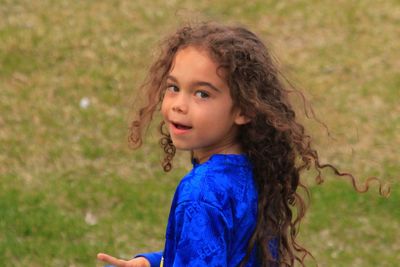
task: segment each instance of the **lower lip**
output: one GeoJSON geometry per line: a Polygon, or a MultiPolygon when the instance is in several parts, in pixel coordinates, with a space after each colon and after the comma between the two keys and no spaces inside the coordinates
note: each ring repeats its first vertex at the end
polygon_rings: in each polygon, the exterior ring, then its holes
{"type": "Polygon", "coordinates": [[[175,125],[171,123],[170,125],[170,129],[171,129],[173,134],[178,135],[182,135],[187,133],[192,129],[182,129],[175,127],[175,125]]]}

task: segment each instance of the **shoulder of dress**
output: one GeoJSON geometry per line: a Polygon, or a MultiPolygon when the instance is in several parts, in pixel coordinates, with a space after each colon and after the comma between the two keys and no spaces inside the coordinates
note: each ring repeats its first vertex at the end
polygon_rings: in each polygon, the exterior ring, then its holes
{"type": "Polygon", "coordinates": [[[254,191],[252,187],[253,179],[251,170],[248,168],[238,167],[237,169],[227,168],[220,166],[210,166],[204,165],[194,169],[183,178],[177,189],[177,204],[182,202],[191,201],[198,201],[207,203],[220,208],[227,208],[241,201],[254,191]]]}

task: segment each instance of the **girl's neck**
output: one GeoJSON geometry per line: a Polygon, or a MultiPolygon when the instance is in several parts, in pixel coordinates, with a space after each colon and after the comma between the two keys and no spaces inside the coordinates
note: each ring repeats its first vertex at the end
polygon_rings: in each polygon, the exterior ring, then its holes
{"type": "Polygon", "coordinates": [[[241,154],[242,152],[241,146],[238,144],[228,144],[230,145],[223,146],[209,150],[205,149],[201,150],[192,151],[192,158],[196,159],[196,162],[201,163],[203,163],[207,161],[212,155],[217,154],[241,154]]]}

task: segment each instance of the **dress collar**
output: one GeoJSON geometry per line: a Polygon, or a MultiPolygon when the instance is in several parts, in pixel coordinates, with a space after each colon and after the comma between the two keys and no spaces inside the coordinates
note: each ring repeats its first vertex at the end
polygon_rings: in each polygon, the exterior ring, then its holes
{"type": "Polygon", "coordinates": [[[219,164],[221,163],[237,165],[244,165],[249,163],[249,161],[248,157],[244,154],[214,154],[210,156],[208,160],[202,163],[198,163],[195,158],[192,158],[192,163],[194,168],[196,168],[205,164],[219,164]]]}

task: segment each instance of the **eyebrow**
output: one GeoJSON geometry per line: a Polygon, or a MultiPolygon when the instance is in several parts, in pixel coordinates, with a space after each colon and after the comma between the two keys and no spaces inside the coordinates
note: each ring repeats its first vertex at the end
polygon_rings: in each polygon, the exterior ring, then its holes
{"type": "MultiPolygon", "coordinates": [[[[222,90],[218,88],[211,83],[203,81],[197,81],[193,83],[193,86],[206,86],[212,89],[217,92],[221,93],[222,91],[222,90]]],[[[175,77],[171,75],[167,75],[166,78],[172,80],[174,82],[178,83],[178,81],[175,77]]]]}

